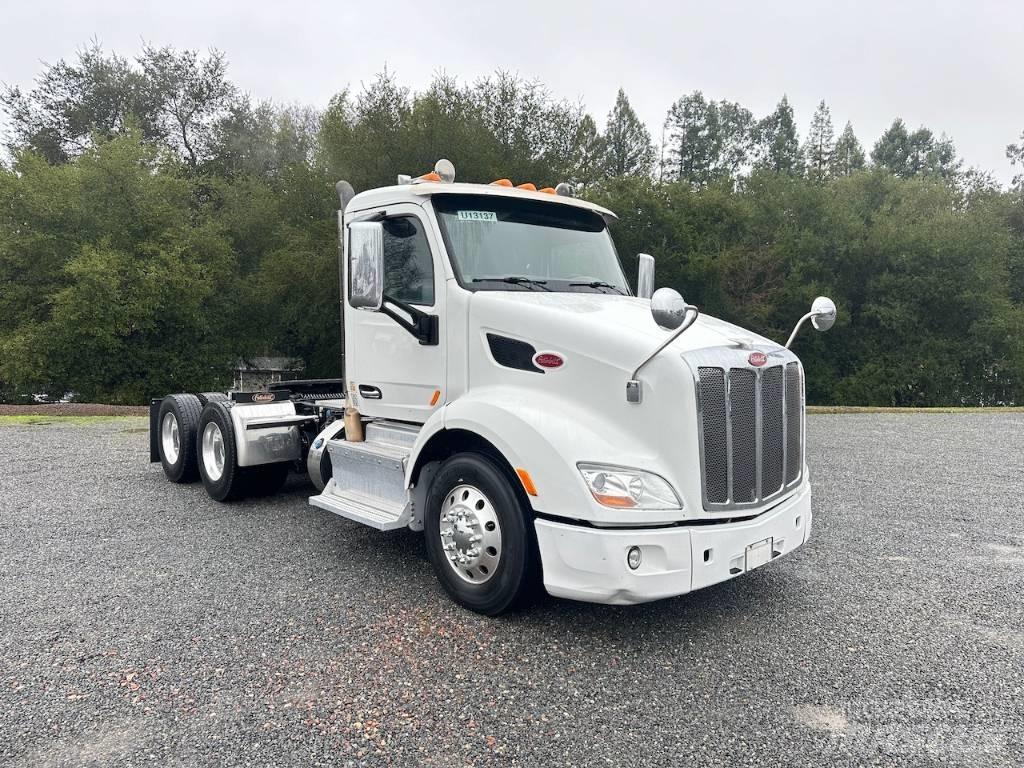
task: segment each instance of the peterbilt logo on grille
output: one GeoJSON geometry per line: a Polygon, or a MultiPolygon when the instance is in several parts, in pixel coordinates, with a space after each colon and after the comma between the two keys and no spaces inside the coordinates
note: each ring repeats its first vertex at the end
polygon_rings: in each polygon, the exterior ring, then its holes
{"type": "Polygon", "coordinates": [[[758,351],[753,351],[748,357],[748,363],[756,368],[764,365],[768,362],[768,357],[764,352],[758,351]]]}
{"type": "Polygon", "coordinates": [[[275,400],[275,396],[273,393],[265,392],[263,393],[254,393],[252,396],[252,402],[266,402],[275,400]]]}

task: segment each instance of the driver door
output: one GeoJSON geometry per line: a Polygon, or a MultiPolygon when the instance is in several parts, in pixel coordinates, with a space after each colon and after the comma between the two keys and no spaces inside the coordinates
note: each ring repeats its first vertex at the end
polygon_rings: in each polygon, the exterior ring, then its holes
{"type": "MultiPolygon", "coordinates": [[[[346,280],[345,329],[346,376],[350,402],[365,416],[423,423],[435,409],[443,404],[445,389],[445,352],[443,343],[425,343],[384,311],[354,308],[350,305],[348,284],[346,280]]],[[[386,218],[382,219],[384,260],[384,308],[405,319],[411,316],[389,299],[409,305],[422,312],[444,318],[444,273],[435,236],[420,207],[412,204],[387,205],[386,218]]],[[[436,338],[444,339],[443,327],[436,338]]]]}

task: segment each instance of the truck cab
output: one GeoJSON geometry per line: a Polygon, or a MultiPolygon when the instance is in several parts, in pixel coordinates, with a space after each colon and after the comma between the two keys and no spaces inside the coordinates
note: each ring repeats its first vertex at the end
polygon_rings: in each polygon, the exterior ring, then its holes
{"type": "MultiPolygon", "coordinates": [[[[637,296],[625,278],[608,227],[615,213],[556,188],[455,182],[451,164],[441,160],[433,173],[357,194],[339,182],[344,375],[324,397],[270,391],[271,399],[204,403],[194,434],[196,468],[209,488],[205,456],[217,457],[210,424],[227,424],[221,465],[231,470],[242,454],[257,455],[257,463],[238,467],[243,474],[290,461],[304,464],[317,490],[311,505],[382,530],[407,527],[423,532],[435,572],[450,597],[478,613],[501,614],[540,586],[556,597],[624,605],[678,595],[737,576],[788,554],[808,540],[812,522],[811,493],[805,458],[804,375],[799,359],[784,345],[701,313],[670,288],[653,292],[653,258],[641,255],[637,296]]],[[[821,297],[804,318],[823,331],[835,321],[835,306],[821,297]]],[[[165,420],[156,409],[153,430],[159,436],[165,420]]]]}

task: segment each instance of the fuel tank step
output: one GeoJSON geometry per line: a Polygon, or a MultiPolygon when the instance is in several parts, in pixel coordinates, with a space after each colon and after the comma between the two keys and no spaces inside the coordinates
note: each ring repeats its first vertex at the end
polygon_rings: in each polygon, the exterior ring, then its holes
{"type": "Polygon", "coordinates": [[[365,429],[366,442],[372,444],[377,443],[404,447],[410,450],[415,442],[420,431],[420,426],[399,422],[380,420],[374,420],[366,424],[365,429]]]}

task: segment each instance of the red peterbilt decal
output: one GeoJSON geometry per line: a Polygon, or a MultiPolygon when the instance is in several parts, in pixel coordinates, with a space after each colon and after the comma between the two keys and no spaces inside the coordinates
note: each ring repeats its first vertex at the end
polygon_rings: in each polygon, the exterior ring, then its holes
{"type": "Polygon", "coordinates": [[[768,357],[764,352],[758,351],[753,351],[748,357],[749,364],[755,367],[759,367],[764,365],[768,362],[768,357]]]}
{"type": "Polygon", "coordinates": [[[272,393],[266,392],[268,393],[256,393],[252,395],[252,402],[266,402],[271,401],[275,399],[275,395],[272,393]]]}
{"type": "Polygon", "coordinates": [[[547,369],[553,369],[561,367],[564,363],[564,359],[559,354],[548,352],[542,352],[535,355],[533,360],[536,365],[547,369]]]}

